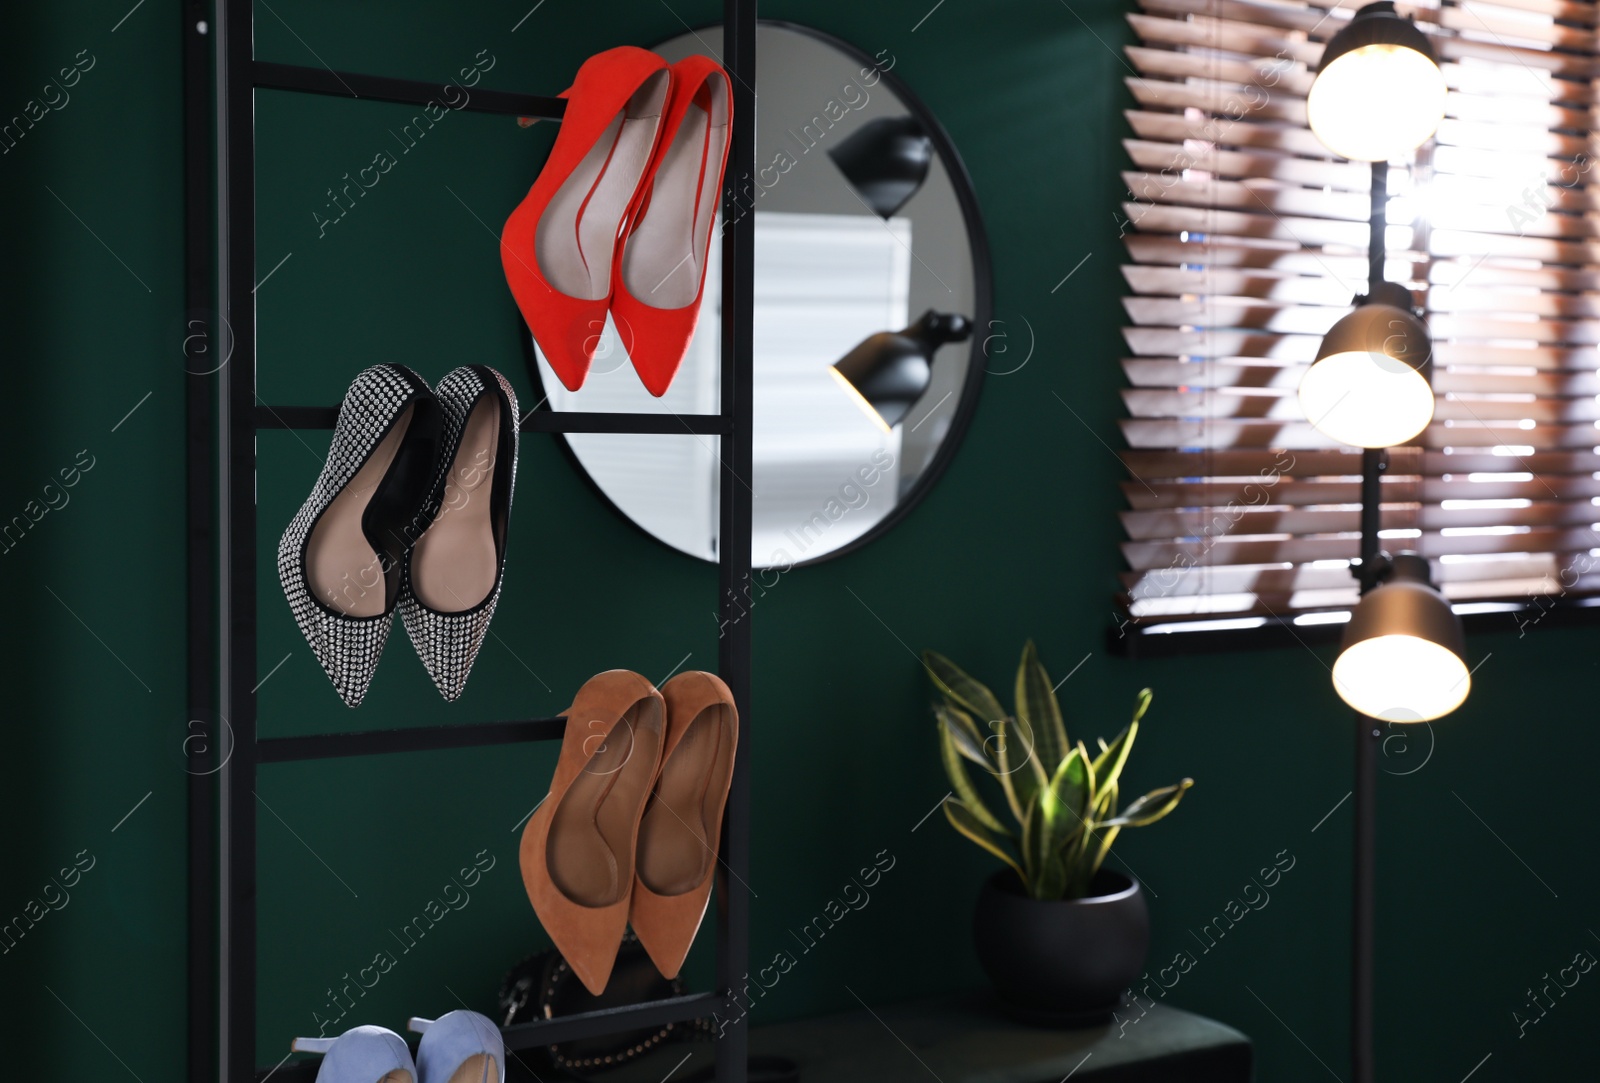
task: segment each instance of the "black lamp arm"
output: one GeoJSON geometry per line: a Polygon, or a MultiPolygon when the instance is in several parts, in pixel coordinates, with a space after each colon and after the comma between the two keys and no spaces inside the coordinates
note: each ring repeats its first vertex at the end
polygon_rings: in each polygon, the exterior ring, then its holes
{"type": "Polygon", "coordinates": [[[1359,558],[1351,562],[1351,574],[1360,583],[1360,590],[1363,595],[1387,581],[1390,577],[1394,568],[1393,559],[1387,551],[1381,551],[1371,558],[1364,560],[1359,558]]]}

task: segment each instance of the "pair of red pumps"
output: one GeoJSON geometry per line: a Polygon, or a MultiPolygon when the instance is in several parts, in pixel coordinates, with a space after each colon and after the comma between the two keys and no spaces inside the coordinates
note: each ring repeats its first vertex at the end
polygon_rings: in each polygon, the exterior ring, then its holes
{"type": "Polygon", "coordinates": [[[515,300],[551,368],[570,391],[582,387],[602,336],[608,311],[642,383],[657,398],[666,392],[684,357],[697,322],[709,247],[731,135],[732,92],[726,71],[705,56],[692,56],[672,65],[648,50],[625,45],[596,55],[582,65],[572,86],[560,96],[569,103],[548,161],[527,196],[507,220],[501,239],[502,263],[515,300]]]}

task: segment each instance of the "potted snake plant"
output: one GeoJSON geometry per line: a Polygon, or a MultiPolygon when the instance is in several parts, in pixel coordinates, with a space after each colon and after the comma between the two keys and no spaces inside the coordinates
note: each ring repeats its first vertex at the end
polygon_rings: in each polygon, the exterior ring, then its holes
{"type": "Polygon", "coordinates": [[[941,654],[926,650],[922,658],[940,699],[935,705],[942,761],[952,789],[942,809],[957,831],[1005,863],[981,888],[974,920],[975,942],[980,963],[1013,1015],[1048,1026],[1089,1024],[1106,1019],[1132,981],[1142,972],[1149,947],[1148,912],[1138,880],[1103,864],[1122,828],[1148,826],[1171,812],[1194,782],[1188,778],[1120,804],[1120,779],[1153,694],[1147,688],[1138,693],[1130,722],[1112,742],[1096,739],[1097,751],[1069,740],[1054,688],[1031,640],[1025,645],[1015,682],[1015,712],[1009,714],[989,689],[941,654]],[[979,788],[997,788],[1011,823],[1001,820],[979,788]]]}

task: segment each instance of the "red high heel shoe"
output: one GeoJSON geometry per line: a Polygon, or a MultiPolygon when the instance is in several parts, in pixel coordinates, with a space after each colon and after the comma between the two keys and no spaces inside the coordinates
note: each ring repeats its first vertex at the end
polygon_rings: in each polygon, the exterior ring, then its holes
{"type": "Polygon", "coordinates": [[[662,58],[646,50],[626,45],[597,54],[583,63],[571,87],[560,95],[569,102],[549,158],[526,197],[507,220],[501,239],[502,262],[509,286],[534,337],[555,373],[570,391],[582,387],[603,330],[610,297],[616,242],[638,199],[652,162],[670,93],[671,72],[662,58]]]}
{"type": "Polygon", "coordinates": [[[672,65],[672,91],[644,193],[632,218],[614,263],[611,310],[619,328],[629,327],[632,341],[624,343],[640,379],[653,396],[662,397],[682,363],[697,323],[710,241],[728,154],[732,114],[731,84],[725,71],[713,61],[697,54],[672,65]]]}

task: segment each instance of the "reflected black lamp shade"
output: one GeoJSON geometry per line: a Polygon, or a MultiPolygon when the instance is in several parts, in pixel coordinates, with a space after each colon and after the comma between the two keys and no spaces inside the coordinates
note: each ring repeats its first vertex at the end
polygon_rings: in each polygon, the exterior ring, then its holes
{"type": "Polygon", "coordinates": [[[888,220],[915,194],[927,177],[933,153],[930,139],[914,116],[875,119],[864,124],[842,142],[827,152],[864,202],[880,217],[888,220]]]}
{"type": "Polygon", "coordinates": [[[967,339],[971,333],[971,322],[966,316],[929,311],[908,327],[898,332],[880,332],[868,337],[832,366],[832,373],[868,416],[886,432],[901,421],[926,390],[930,382],[932,357],[942,345],[967,339]]]}

